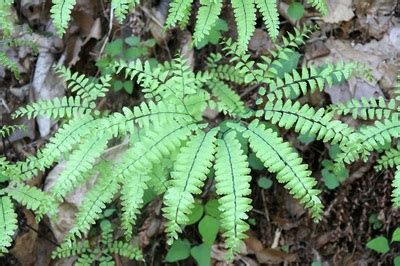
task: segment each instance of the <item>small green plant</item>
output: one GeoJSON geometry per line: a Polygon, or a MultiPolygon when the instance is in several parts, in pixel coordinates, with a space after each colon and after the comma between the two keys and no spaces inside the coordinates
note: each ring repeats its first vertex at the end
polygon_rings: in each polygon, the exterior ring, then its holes
{"type": "MultiPolygon", "coordinates": [[[[368,241],[367,245],[366,245],[369,249],[373,250],[378,253],[385,254],[389,253],[390,251],[390,244],[388,239],[384,236],[378,236],[368,241]]],[[[391,239],[391,244],[392,246],[394,242],[400,242],[400,227],[398,227],[393,233],[391,239]]],[[[395,256],[393,261],[393,265],[397,266],[400,265],[400,256],[395,256]]]]}

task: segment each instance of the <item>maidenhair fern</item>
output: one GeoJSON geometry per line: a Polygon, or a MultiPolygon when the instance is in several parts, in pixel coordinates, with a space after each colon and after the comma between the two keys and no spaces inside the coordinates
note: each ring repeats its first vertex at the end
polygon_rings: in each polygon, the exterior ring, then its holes
{"type": "MultiPolygon", "coordinates": [[[[96,109],[96,98],[103,97],[109,88],[110,77],[106,76],[96,79],[75,73],[63,67],[58,67],[59,73],[66,81],[73,96],[30,104],[14,112],[15,117],[26,116],[32,118],[42,115],[64,120],[57,133],[36,154],[14,164],[0,158],[0,168],[10,179],[10,185],[1,191],[6,203],[12,198],[36,212],[39,218],[45,213],[51,213],[55,202],[62,203],[64,198],[90,178],[95,178],[95,183],[85,196],[74,223],[62,247],[66,254],[74,254],[80,250],[73,248],[78,238],[85,236],[100,217],[106,206],[119,197],[121,204],[121,226],[128,240],[136,232],[135,223],[145,202],[145,193],[150,189],[164,195],[162,212],[166,222],[165,230],[170,244],[177,238],[187,224],[195,202],[208,178],[213,178],[221,215],[222,235],[230,255],[239,249],[249,227],[247,220],[251,208],[250,169],[248,164],[247,143],[239,140],[247,139],[250,147],[268,170],[308,210],[315,221],[323,219],[323,205],[319,197],[318,183],[295,149],[277,133],[264,125],[265,121],[295,132],[312,135],[325,142],[338,143],[344,151],[360,143],[361,139],[371,141],[371,148],[364,148],[369,152],[375,148],[376,130],[356,131],[335,118],[333,108],[328,110],[300,104],[298,97],[331,84],[349,78],[355,67],[354,63],[328,64],[319,68],[307,67],[297,68],[280,74],[282,64],[304,40],[310,29],[306,27],[303,31],[297,30],[286,38],[268,58],[252,59],[238,44],[228,40],[223,54],[214,54],[209,57],[207,69],[195,72],[181,55],[167,64],[151,64],[147,61],[113,62],[109,69],[139,83],[144,97],[143,102],[132,108],[124,107],[121,112],[103,113],[96,109]],[[29,190],[22,182],[51,167],[66,157],[65,167],[49,191],[37,194],[38,189],[29,190]],[[119,159],[102,166],[103,155],[108,146],[123,138],[129,140],[129,147],[119,159]],[[259,91],[257,105],[248,105],[235,89],[245,86],[252,86],[259,91]],[[208,121],[203,115],[207,109],[214,109],[233,119],[228,123],[215,124],[208,121]],[[36,198],[28,204],[29,196],[36,198]]],[[[3,211],[9,218],[3,228],[4,238],[1,243],[4,248],[9,247],[11,231],[15,230],[12,208],[9,203],[3,211]]],[[[383,132],[393,125],[397,125],[397,120],[390,116],[391,123],[383,124],[381,136],[385,142],[389,138],[383,132]]],[[[247,12],[256,8],[254,2],[249,2],[247,12]]],[[[182,1],[183,7],[173,7],[178,10],[191,5],[182,1]]],[[[116,244],[113,248],[125,249],[123,244],[116,244]]],[[[85,256],[81,260],[93,261],[93,257],[85,256]]],[[[211,3],[202,1],[205,7],[211,3]]],[[[239,0],[233,6],[238,9],[239,0]]],[[[394,130],[390,136],[397,136],[394,130]]]]}

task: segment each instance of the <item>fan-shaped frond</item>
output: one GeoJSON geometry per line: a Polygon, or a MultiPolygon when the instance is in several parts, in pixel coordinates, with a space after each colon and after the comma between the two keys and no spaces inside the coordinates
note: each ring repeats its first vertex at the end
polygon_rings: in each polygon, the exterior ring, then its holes
{"type": "Polygon", "coordinates": [[[253,0],[232,0],[231,2],[233,9],[238,32],[238,40],[239,49],[240,53],[244,53],[247,49],[248,44],[253,33],[255,29],[256,19],[256,8],[253,0]]]}
{"type": "Polygon", "coordinates": [[[92,80],[82,74],[76,72],[74,73],[69,69],[61,65],[57,67],[57,72],[64,80],[68,84],[68,88],[73,92],[76,92],[78,96],[79,96],[83,99],[88,99],[88,101],[92,101],[100,97],[104,97],[106,92],[108,91],[110,86],[111,76],[109,75],[105,75],[100,78],[100,83],[95,82],[92,77],[92,80]]]}
{"type": "Polygon", "coordinates": [[[215,149],[215,136],[219,130],[214,129],[207,133],[200,133],[189,141],[186,147],[183,147],[178,155],[174,165],[174,169],[171,174],[172,178],[169,183],[169,187],[164,197],[164,201],[165,207],[162,209],[167,220],[166,229],[171,245],[173,240],[178,238],[178,234],[181,230],[180,226],[186,224],[189,219],[188,215],[190,214],[195,202],[193,194],[199,194],[212,165],[211,161],[213,160],[215,149]]]}
{"type": "Polygon", "coordinates": [[[275,0],[255,0],[255,2],[262,15],[263,16],[265,25],[272,40],[276,40],[279,34],[279,15],[277,5],[277,1],[275,0]]]}
{"type": "Polygon", "coordinates": [[[201,6],[198,11],[194,34],[194,44],[197,45],[203,40],[205,36],[209,35],[210,30],[215,24],[221,11],[222,5],[222,0],[201,0],[200,2],[201,6]]]}
{"type": "Polygon", "coordinates": [[[62,36],[65,32],[71,17],[71,12],[73,8],[76,3],[76,0],[53,0],[52,2],[52,6],[50,12],[55,26],[59,35],[62,36]]]}
{"type": "Polygon", "coordinates": [[[365,120],[370,119],[380,119],[384,118],[387,119],[394,115],[398,116],[400,112],[399,107],[396,106],[396,100],[392,99],[388,101],[383,97],[377,98],[369,98],[371,99],[362,98],[361,100],[353,99],[345,103],[339,103],[330,106],[330,109],[339,115],[346,115],[351,114],[354,119],[360,118],[365,120]]]}
{"type": "MultiPolygon", "coordinates": [[[[5,38],[11,36],[13,31],[14,25],[11,12],[11,5],[12,5],[14,1],[10,1],[6,0],[7,1],[1,1],[0,4],[0,18],[1,16],[0,30],[5,38]]],[[[1,61],[1,54],[3,53],[0,53],[0,64],[4,64],[1,61]]]]}
{"type": "Polygon", "coordinates": [[[277,174],[277,180],[281,183],[285,184],[286,189],[307,208],[309,208],[312,216],[314,220],[318,221],[322,218],[323,206],[318,196],[320,191],[315,188],[317,182],[314,178],[310,176],[311,172],[305,164],[302,164],[302,160],[299,156],[288,143],[283,141],[272,129],[266,129],[264,125],[261,124],[255,119],[248,127],[243,136],[249,139],[250,146],[257,156],[264,164],[270,172],[277,174]]]}
{"type": "Polygon", "coordinates": [[[123,227],[126,231],[128,236],[131,232],[131,227],[135,219],[140,207],[142,207],[144,190],[148,188],[149,175],[153,166],[162,162],[163,157],[167,157],[169,155],[181,145],[181,141],[187,138],[188,135],[197,128],[194,124],[185,126],[176,123],[161,127],[157,127],[151,131],[130,149],[125,153],[123,162],[116,166],[115,172],[118,179],[123,180],[124,187],[122,191],[123,219],[123,227]]]}
{"type": "Polygon", "coordinates": [[[0,199],[0,255],[7,252],[7,248],[10,246],[13,241],[12,237],[16,229],[18,228],[17,223],[17,215],[14,210],[14,206],[11,201],[11,199],[7,196],[1,196],[0,199]]]}
{"type": "Polygon", "coordinates": [[[56,198],[61,200],[63,198],[71,192],[79,185],[83,183],[86,179],[85,173],[92,169],[96,161],[106,148],[109,140],[111,136],[98,131],[96,136],[89,136],[77,149],[73,151],[68,160],[63,170],[53,185],[50,190],[51,192],[56,198]]]}
{"type": "Polygon", "coordinates": [[[386,150],[382,156],[377,160],[377,164],[374,168],[379,171],[380,170],[385,169],[392,168],[398,165],[400,165],[400,146],[397,146],[399,147],[388,149],[390,150],[386,150]]]}
{"type": "Polygon", "coordinates": [[[245,232],[250,228],[245,221],[248,217],[247,213],[251,208],[251,199],[247,197],[251,192],[250,187],[251,176],[247,158],[244,153],[238,140],[234,130],[224,134],[222,138],[217,140],[217,149],[215,165],[215,169],[216,191],[219,196],[219,209],[221,212],[221,226],[224,232],[226,246],[232,252],[237,250],[240,246],[241,242],[246,236],[245,232]]]}
{"type": "Polygon", "coordinates": [[[264,118],[281,127],[288,129],[293,127],[296,132],[313,136],[316,136],[317,140],[321,139],[325,142],[328,142],[345,144],[349,142],[349,138],[353,131],[348,125],[338,120],[332,120],[334,113],[330,112],[326,112],[323,108],[316,110],[308,105],[307,104],[303,105],[296,101],[293,104],[291,100],[284,101],[279,100],[275,102],[267,102],[264,108],[264,118]]]}
{"type": "Polygon", "coordinates": [[[137,0],[112,0],[111,4],[114,11],[115,16],[120,23],[122,23],[124,20],[129,11],[130,10],[141,1],[137,0]]]}
{"type": "Polygon", "coordinates": [[[169,13],[166,22],[166,27],[169,28],[173,27],[179,22],[181,22],[185,20],[185,16],[186,18],[190,12],[193,0],[172,0],[170,3],[169,13]]]}
{"type": "Polygon", "coordinates": [[[13,185],[7,188],[8,195],[21,204],[25,206],[29,209],[35,212],[37,221],[41,220],[44,214],[49,213],[50,216],[54,214],[56,209],[56,204],[53,198],[49,195],[43,192],[37,188],[19,183],[14,183],[13,185]]]}
{"type": "Polygon", "coordinates": [[[71,118],[91,114],[98,114],[98,111],[93,109],[97,106],[95,103],[86,99],[82,99],[81,97],[64,97],[60,98],[55,98],[51,100],[41,101],[35,102],[28,105],[20,108],[14,112],[13,117],[15,118],[20,117],[26,115],[29,119],[38,117],[39,116],[44,116],[55,119],[66,117],[71,118]]]}

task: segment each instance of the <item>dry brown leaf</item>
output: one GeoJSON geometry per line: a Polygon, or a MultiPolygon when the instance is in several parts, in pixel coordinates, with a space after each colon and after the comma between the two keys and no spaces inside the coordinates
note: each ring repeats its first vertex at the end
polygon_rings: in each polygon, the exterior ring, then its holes
{"type": "Polygon", "coordinates": [[[251,254],[255,254],[253,253],[258,252],[264,249],[264,245],[261,242],[261,241],[254,237],[251,236],[247,238],[244,241],[246,245],[247,249],[250,255],[251,254]]]}
{"type": "Polygon", "coordinates": [[[282,251],[274,249],[268,248],[267,248],[255,253],[257,254],[256,255],[258,262],[267,264],[271,264],[286,263],[295,262],[297,258],[297,255],[293,253],[286,253],[282,251]]]}

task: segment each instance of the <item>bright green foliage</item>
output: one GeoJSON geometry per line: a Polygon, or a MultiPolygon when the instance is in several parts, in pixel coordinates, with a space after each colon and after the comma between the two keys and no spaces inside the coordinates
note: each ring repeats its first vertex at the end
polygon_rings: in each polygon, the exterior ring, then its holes
{"type": "Polygon", "coordinates": [[[220,218],[221,226],[224,231],[224,236],[226,237],[225,244],[231,251],[237,251],[240,246],[242,238],[245,238],[245,232],[250,228],[246,222],[248,215],[246,214],[251,208],[251,199],[247,197],[251,192],[249,183],[251,179],[249,166],[240,144],[236,137],[236,132],[233,131],[224,133],[224,134],[217,142],[217,150],[215,166],[216,192],[220,196],[219,201],[220,204],[219,209],[221,211],[220,218]]]}
{"type": "Polygon", "coordinates": [[[254,2],[251,0],[233,0],[231,1],[238,29],[238,43],[240,48],[240,52],[242,53],[247,50],[247,46],[253,33],[255,29],[256,19],[256,8],[254,2]]]}
{"type": "Polygon", "coordinates": [[[66,29],[70,20],[71,16],[71,12],[73,8],[76,3],[76,0],[53,0],[52,2],[52,6],[50,12],[51,13],[51,17],[57,30],[57,32],[61,37],[66,31],[66,29]]]}
{"type": "Polygon", "coordinates": [[[0,65],[4,66],[7,70],[8,69],[13,72],[14,75],[18,80],[20,76],[20,72],[17,63],[9,58],[5,52],[0,52],[0,65]]]}
{"type": "Polygon", "coordinates": [[[18,129],[24,130],[24,126],[22,125],[3,125],[1,126],[0,127],[0,136],[4,138],[7,136],[9,136],[15,131],[18,129]]]}
{"type": "MultiPolygon", "coordinates": [[[[0,30],[4,37],[8,37],[12,34],[13,30],[13,22],[10,8],[14,1],[12,0],[4,0],[0,2],[0,30]]],[[[1,56],[0,59],[0,63],[3,64],[1,61],[1,56]]],[[[2,54],[4,53],[0,53],[0,55],[2,54]]]]}
{"type": "MultiPolygon", "coordinates": [[[[33,103],[16,111],[14,115],[33,117],[40,115],[66,119],[58,131],[37,153],[20,162],[12,164],[0,159],[0,167],[6,180],[22,182],[66,158],[65,167],[45,196],[59,202],[88,180],[93,180],[94,185],[85,196],[77,214],[74,226],[66,237],[66,242],[73,247],[77,237],[84,237],[101,216],[104,209],[117,197],[121,203],[121,225],[128,240],[135,231],[135,222],[140,217],[141,209],[149,200],[147,195],[151,193],[159,195],[165,192],[163,199],[163,214],[170,243],[179,236],[184,226],[190,224],[199,193],[214,165],[216,186],[211,188],[217,193],[220,224],[213,227],[215,232],[220,230],[231,258],[233,253],[239,249],[249,227],[246,221],[251,208],[249,167],[246,138],[256,157],[261,160],[269,172],[276,174],[277,180],[308,209],[315,220],[320,220],[323,207],[318,195],[317,183],[299,156],[287,142],[271,129],[267,129],[257,119],[265,118],[280,127],[304,134],[311,134],[326,142],[339,144],[344,151],[353,147],[362,134],[354,131],[332,116],[334,112],[299,104],[295,98],[301,95],[349,77],[355,67],[354,63],[323,66],[317,69],[310,67],[297,71],[297,61],[291,59],[311,29],[305,28],[283,38],[283,45],[276,45],[276,51],[258,60],[243,52],[243,47],[231,40],[226,41],[225,54],[214,54],[209,57],[207,68],[203,71],[194,71],[182,56],[163,64],[139,60],[128,62],[120,60],[108,65],[108,74],[96,79],[75,73],[63,67],[58,68],[59,74],[66,80],[71,96],[44,102],[33,103]],[[110,77],[114,74],[118,74],[131,82],[136,82],[142,89],[144,100],[133,108],[123,107],[120,112],[102,113],[95,109],[97,98],[104,96],[111,82],[110,77]],[[122,139],[129,139],[129,147],[115,161],[109,162],[103,160],[108,145],[122,139]],[[259,89],[258,102],[265,101],[265,106],[244,103],[237,91],[250,86],[259,89]],[[212,119],[212,124],[203,116],[207,108],[219,112],[225,119],[212,119]],[[229,116],[233,122],[225,123],[229,116]],[[289,94],[292,100],[286,99],[289,94]]],[[[51,214],[49,205],[41,200],[27,202],[15,196],[16,200],[23,203],[40,215],[46,213],[51,214]]],[[[96,262],[97,257],[84,253],[79,259],[80,263],[96,262]]],[[[207,237],[201,228],[204,241],[212,242],[215,238],[215,233],[207,237]]],[[[13,187],[11,183],[4,192],[12,196],[13,187]]],[[[23,187],[28,195],[35,195],[37,189],[29,190],[23,187]]],[[[103,256],[101,262],[108,263],[111,257],[103,256]]],[[[80,253],[77,249],[66,254],[80,253]]],[[[38,199],[44,199],[40,193],[38,199]]]]}
{"type": "Polygon", "coordinates": [[[114,11],[115,16],[120,23],[122,23],[128,13],[135,5],[139,3],[139,0],[112,0],[111,4],[114,11]]]}
{"type": "Polygon", "coordinates": [[[316,136],[317,140],[321,139],[325,142],[330,142],[333,144],[340,142],[341,143],[348,143],[350,134],[354,131],[347,125],[338,120],[333,120],[333,112],[326,112],[323,108],[316,110],[308,105],[302,105],[297,101],[293,103],[289,99],[284,103],[280,100],[274,102],[268,102],[264,108],[264,118],[281,127],[288,129],[293,127],[296,132],[313,136],[316,136]]]}
{"type": "Polygon", "coordinates": [[[13,240],[12,237],[14,234],[14,232],[17,228],[17,215],[14,210],[14,207],[11,201],[10,197],[1,195],[0,200],[0,255],[7,252],[7,248],[10,246],[13,240]]]}
{"type": "Polygon", "coordinates": [[[214,25],[218,19],[218,17],[221,11],[222,5],[222,0],[200,0],[201,6],[199,9],[195,27],[194,36],[194,43],[196,46],[202,41],[205,36],[209,35],[211,29],[214,25]]]}
{"type": "Polygon", "coordinates": [[[68,118],[86,115],[94,113],[97,114],[97,111],[92,111],[96,106],[94,102],[89,101],[80,97],[74,97],[70,96],[72,97],[55,98],[52,100],[35,102],[25,107],[22,107],[13,114],[15,118],[27,115],[26,116],[31,119],[40,116],[46,116],[55,119],[61,118],[66,116],[68,118]]]}
{"type": "Polygon", "coordinates": [[[193,0],[172,0],[170,4],[168,18],[167,16],[166,25],[168,27],[174,27],[179,22],[184,21],[186,17],[187,19],[189,12],[190,14],[191,7],[193,0]]]}
{"type": "Polygon", "coordinates": [[[398,145],[396,148],[392,148],[388,150],[386,150],[384,154],[377,160],[377,164],[375,167],[376,170],[380,170],[384,169],[391,168],[395,167],[396,165],[400,165],[400,148],[398,145]]]}
{"type": "Polygon", "coordinates": [[[396,105],[396,101],[393,99],[387,101],[382,97],[377,98],[369,98],[371,99],[362,98],[361,100],[353,99],[346,103],[338,103],[329,107],[339,115],[346,115],[351,114],[354,119],[360,118],[365,120],[370,119],[375,119],[389,118],[393,115],[399,115],[399,109],[396,105]]]}
{"type": "Polygon", "coordinates": [[[264,22],[267,28],[268,32],[270,36],[273,40],[276,40],[279,34],[279,15],[277,5],[277,1],[275,0],[255,0],[255,2],[262,15],[264,19],[264,22]]]}
{"type": "Polygon", "coordinates": [[[215,136],[218,131],[214,129],[207,133],[201,133],[191,139],[187,146],[182,148],[178,156],[174,165],[174,169],[171,173],[172,179],[170,182],[170,187],[167,191],[164,198],[164,202],[166,206],[164,209],[165,216],[168,220],[166,231],[171,239],[177,239],[178,237],[177,232],[181,232],[180,225],[184,225],[188,223],[188,216],[194,206],[194,199],[193,194],[200,194],[203,183],[206,178],[212,164],[213,156],[215,149],[215,136]]]}
{"type": "Polygon", "coordinates": [[[262,160],[269,171],[277,174],[277,180],[281,183],[285,184],[285,188],[289,190],[290,193],[308,208],[310,208],[313,218],[317,221],[322,218],[323,207],[318,195],[320,191],[314,188],[316,184],[316,180],[310,176],[311,172],[305,164],[302,164],[302,160],[289,144],[281,138],[271,129],[265,129],[265,127],[256,120],[252,122],[244,133],[245,138],[249,138],[250,146],[256,153],[258,158],[262,160]]]}
{"type": "Polygon", "coordinates": [[[20,183],[16,183],[8,187],[7,191],[9,196],[18,202],[35,212],[36,216],[36,221],[40,221],[44,214],[48,213],[48,214],[52,213],[53,215],[55,210],[56,205],[54,199],[49,195],[43,192],[35,187],[25,185],[20,183]]]}
{"type": "Polygon", "coordinates": [[[68,88],[73,92],[74,92],[83,99],[88,99],[88,101],[92,101],[99,97],[104,97],[106,92],[109,90],[110,84],[111,76],[107,75],[100,77],[100,83],[96,83],[84,75],[80,75],[77,73],[72,73],[70,70],[63,66],[57,66],[57,72],[64,80],[68,84],[68,88]]]}
{"type": "Polygon", "coordinates": [[[326,3],[326,1],[322,0],[307,0],[307,3],[311,4],[314,7],[320,12],[321,12],[322,15],[326,15],[328,12],[328,7],[326,3]]]}

